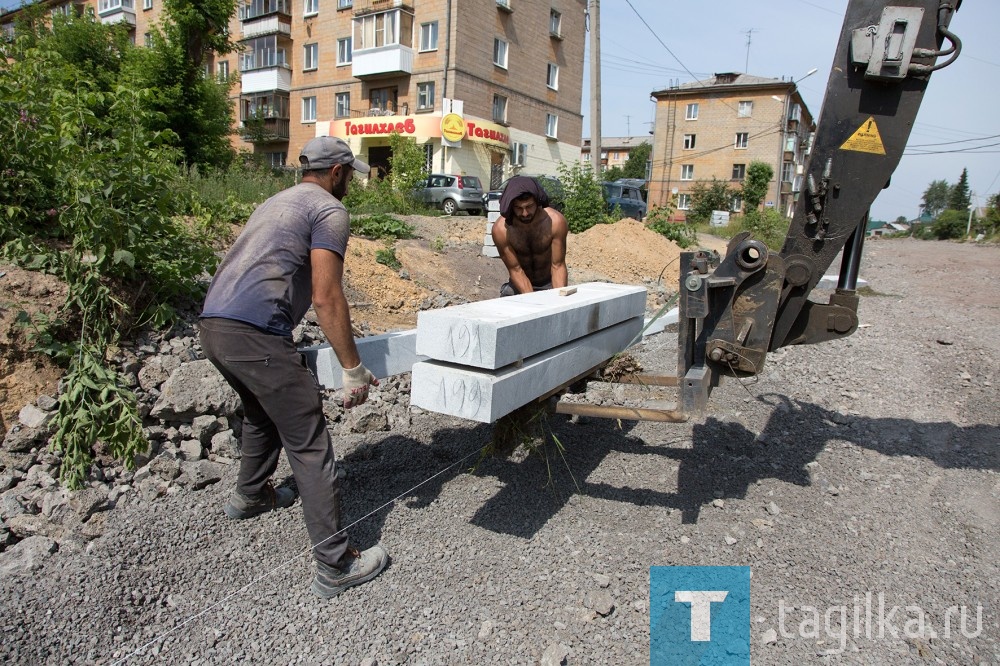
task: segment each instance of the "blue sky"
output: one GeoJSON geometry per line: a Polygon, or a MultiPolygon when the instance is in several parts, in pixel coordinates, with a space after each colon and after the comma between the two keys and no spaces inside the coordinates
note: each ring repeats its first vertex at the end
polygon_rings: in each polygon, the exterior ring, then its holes
{"type": "MultiPolygon", "coordinates": [[[[605,0],[601,3],[602,63],[602,136],[640,135],[649,131],[654,109],[649,93],[668,86],[672,80],[683,83],[724,71],[743,71],[760,76],[801,80],[800,90],[814,116],[819,112],[848,0],[704,0],[695,3],[672,0],[605,0]],[[819,70],[807,79],[802,79],[813,67],[819,70]]],[[[881,193],[872,208],[873,218],[890,220],[916,217],[922,194],[931,180],[957,181],[963,168],[968,168],[974,204],[984,205],[988,196],[1000,190],[1000,145],[984,147],[981,152],[969,152],[969,148],[1000,143],[1000,54],[993,50],[1000,21],[1000,3],[996,0],[965,0],[950,26],[963,42],[963,53],[953,65],[933,74],[907,149],[934,153],[904,155],[889,188],[881,193]]],[[[589,136],[589,65],[584,72],[584,136],[589,136]]],[[[19,7],[18,0],[0,0],[0,8],[19,7]]]]}
{"type": "MultiPolygon", "coordinates": [[[[682,83],[709,77],[716,72],[745,72],[764,77],[801,79],[800,90],[812,114],[819,115],[848,0],[704,0],[700,2],[679,2],[675,0],[605,0],[600,4],[602,80],[602,136],[638,135],[648,132],[655,110],[648,93],[667,87],[672,79],[682,83]],[[819,70],[807,79],[802,79],[813,67],[819,70]],[[747,31],[751,31],[748,58],[747,31]]],[[[906,152],[955,150],[991,144],[979,154],[967,152],[904,156],[892,179],[891,187],[881,193],[871,208],[873,218],[887,220],[916,217],[923,192],[933,179],[956,183],[964,167],[968,168],[974,205],[985,205],[986,197],[1000,190],[1000,56],[994,48],[1000,19],[1000,3],[996,0],[965,0],[950,24],[963,43],[962,54],[955,63],[931,76],[906,152]]],[[[590,136],[589,63],[584,74],[584,136],[590,136]]]]}

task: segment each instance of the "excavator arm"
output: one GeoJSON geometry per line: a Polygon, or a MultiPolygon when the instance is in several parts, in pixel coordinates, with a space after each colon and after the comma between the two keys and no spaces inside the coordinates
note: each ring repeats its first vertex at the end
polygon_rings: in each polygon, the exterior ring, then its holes
{"type": "Polygon", "coordinates": [[[768,352],[792,344],[810,344],[844,338],[854,333],[858,326],[856,284],[869,208],[898,165],[932,72],[953,62],[962,48],[959,39],[947,29],[962,0],[850,0],[806,167],[803,190],[798,196],[791,223],[781,252],[772,252],[764,243],[744,233],[732,238],[723,257],[708,251],[684,252],[681,258],[679,313],[679,374],[681,409],[688,414],[704,413],[710,393],[722,376],[747,377],[762,372],[768,352]],[[837,289],[825,304],[808,299],[811,293],[841,251],[842,258],[837,289]]]}

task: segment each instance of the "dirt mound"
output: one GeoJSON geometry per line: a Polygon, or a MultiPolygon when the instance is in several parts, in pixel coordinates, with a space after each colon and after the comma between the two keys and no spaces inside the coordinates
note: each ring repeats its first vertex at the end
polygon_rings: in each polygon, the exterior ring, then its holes
{"type": "MultiPolygon", "coordinates": [[[[595,280],[605,280],[625,284],[638,284],[660,281],[669,291],[676,290],[679,271],[678,267],[679,257],[682,250],[676,243],[653,231],[640,222],[627,218],[609,225],[597,225],[581,234],[572,235],[567,244],[567,264],[569,268],[571,282],[583,282],[595,280]]],[[[698,241],[712,249],[724,250],[725,242],[711,237],[703,237],[698,241]]]]}
{"type": "Polygon", "coordinates": [[[29,317],[37,315],[50,316],[56,314],[65,297],[66,288],[58,279],[45,273],[29,271],[10,265],[0,265],[0,438],[16,422],[18,411],[26,404],[32,402],[42,393],[54,396],[61,372],[47,356],[28,352],[31,344],[27,337],[31,329],[18,322],[20,312],[29,317]]]}

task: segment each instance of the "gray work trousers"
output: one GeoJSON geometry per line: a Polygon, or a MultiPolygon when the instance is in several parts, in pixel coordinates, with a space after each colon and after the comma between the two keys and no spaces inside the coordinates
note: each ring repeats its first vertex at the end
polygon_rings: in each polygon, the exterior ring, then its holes
{"type": "Polygon", "coordinates": [[[301,499],[306,526],[313,546],[314,559],[336,567],[348,546],[347,533],[339,533],[341,522],[341,493],[335,467],[335,457],[322,408],[322,400],[315,380],[297,351],[291,338],[268,334],[248,324],[221,318],[205,318],[199,324],[201,344],[205,355],[241,397],[244,413],[237,492],[253,497],[263,492],[266,483],[276,470],[281,449],[285,449],[301,499]]]}

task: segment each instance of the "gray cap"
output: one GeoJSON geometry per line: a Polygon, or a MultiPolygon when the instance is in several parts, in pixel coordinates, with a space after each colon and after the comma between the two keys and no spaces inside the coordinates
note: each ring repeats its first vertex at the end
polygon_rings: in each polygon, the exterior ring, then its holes
{"type": "Polygon", "coordinates": [[[331,168],[337,165],[351,165],[356,171],[366,174],[371,170],[368,164],[356,158],[346,141],[338,137],[321,136],[311,139],[303,148],[299,157],[300,166],[306,170],[331,168]]]}

